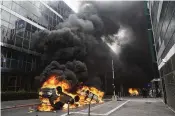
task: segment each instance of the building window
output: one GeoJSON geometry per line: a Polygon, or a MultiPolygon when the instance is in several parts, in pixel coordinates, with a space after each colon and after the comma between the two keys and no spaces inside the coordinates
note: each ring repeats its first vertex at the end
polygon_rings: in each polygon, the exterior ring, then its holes
{"type": "Polygon", "coordinates": [[[173,55],[171,59],[172,59],[172,65],[174,71],[175,69],[175,55],[173,55]]]}
{"type": "Polygon", "coordinates": [[[12,1],[10,0],[8,1],[3,1],[2,4],[4,6],[10,9],[11,9],[12,5],[12,1]]]}
{"type": "Polygon", "coordinates": [[[16,41],[15,45],[18,47],[22,47],[23,38],[22,38],[18,36],[16,36],[16,41]]]}
{"type": "Polygon", "coordinates": [[[7,22],[9,22],[10,18],[10,13],[6,12],[5,10],[1,10],[1,19],[7,22]]]}
{"type": "Polygon", "coordinates": [[[29,41],[27,39],[23,39],[23,48],[28,49],[29,47],[29,41]]]}
{"type": "Polygon", "coordinates": [[[19,89],[19,84],[20,78],[19,78],[16,76],[9,76],[8,79],[8,90],[11,91],[18,91],[19,89]]]}

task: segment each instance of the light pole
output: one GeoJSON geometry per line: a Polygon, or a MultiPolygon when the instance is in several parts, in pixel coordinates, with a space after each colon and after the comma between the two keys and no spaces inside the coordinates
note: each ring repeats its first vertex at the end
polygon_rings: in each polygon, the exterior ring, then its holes
{"type": "Polygon", "coordinates": [[[112,86],[113,84],[113,94],[112,99],[115,100],[116,100],[115,85],[115,78],[114,69],[113,58],[112,61],[112,72],[113,82],[112,86]]]}

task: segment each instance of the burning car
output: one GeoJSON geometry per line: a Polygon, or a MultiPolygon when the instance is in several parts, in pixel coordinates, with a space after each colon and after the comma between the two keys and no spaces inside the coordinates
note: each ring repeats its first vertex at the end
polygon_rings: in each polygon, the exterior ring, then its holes
{"type": "Polygon", "coordinates": [[[84,77],[87,73],[87,69],[85,64],[79,61],[67,62],[65,66],[60,64],[56,61],[52,61],[44,70],[41,74],[40,77],[40,83],[42,83],[40,88],[39,95],[39,99],[41,102],[37,109],[40,111],[51,111],[61,109],[66,109],[69,103],[70,108],[74,108],[82,106],[88,104],[91,100],[91,103],[98,103],[103,102],[102,97],[103,99],[104,92],[101,91],[94,87],[89,87],[84,85],[82,80],[86,78],[84,77]]]}
{"type": "Polygon", "coordinates": [[[71,86],[67,80],[59,80],[56,76],[52,76],[46,81],[44,83],[39,92],[39,98],[41,102],[42,103],[38,106],[38,110],[41,111],[51,111],[61,109],[66,109],[68,105],[69,104],[70,104],[70,108],[74,108],[82,106],[88,104],[91,100],[91,103],[98,103],[103,102],[102,99],[104,92],[102,92],[99,90],[93,87],[81,86],[83,87],[76,87],[79,88],[75,91],[77,92],[71,93],[70,90],[71,86]]]}

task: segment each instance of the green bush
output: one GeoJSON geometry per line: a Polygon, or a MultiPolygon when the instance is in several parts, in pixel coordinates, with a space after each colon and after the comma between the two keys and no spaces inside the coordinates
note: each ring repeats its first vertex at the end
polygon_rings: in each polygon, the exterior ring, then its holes
{"type": "Polygon", "coordinates": [[[18,100],[33,99],[37,99],[38,97],[38,93],[36,92],[32,92],[20,91],[16,92],[12,91],[5,91],[7,92],[2,92],[1,95],[1,101],[7,101],[14,100],[18,100]]]}

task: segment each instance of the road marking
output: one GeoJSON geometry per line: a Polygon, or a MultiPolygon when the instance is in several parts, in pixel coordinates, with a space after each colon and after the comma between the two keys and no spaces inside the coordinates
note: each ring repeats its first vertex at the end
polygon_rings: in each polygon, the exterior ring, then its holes
{"type": "Polygon", "coordinates": [[[168,107],[174,114],[175,112],[169,105],[168,107]]]}
{"type": "MultiPolygon", "coordinates": [[[[83,114],[87,115],[89,113],[79,112],[69,112],[69,114],[83,114]]],[[[102,114],[90,113],[90,115],[94,116],[98,116],[96,115],[100,116],[104,116],[104,114],[102,114]]],[[[63,116],[67,116],[67,112],[66,114],[60,115],[63,116]]]]}
{"type": "Polygon", "coordinates": [[[164,105],[168,106],[168,110],[169,108],[174,114],[175,112],[175,110],[174,110],[169,106],[166,104],[165,103],[162,99],[161,100],[164,104],[164,105]]]}
{"type": "MultiPolygon", "coordinates": [[[[110,102],[102,103],[101,104],[91,107],[91,111],[92,111],[104,105],[106,105],[114,101],[108,101],[110,102]]],[[[83,110],[80,110],[80,112],[83,112],[88,110],[88,108],[87,108],[83,110]]]]}
{"type": "Polygon", "coordinates": [[[123,103],[117,107],[106,113],[104,114],[107,116],[112,113],[116,110],[120,108],[124,105],[130,101],[131,100],[127,100],[127,101],[123,103]]]}
{"type": "MultiPolygon", "coordinates": [[[[116,107],[115,108],[104,114],[90,113],[92,116],[107,116],[115,111],[120,108],[131,100],[127,100],[127,101],[116,107]]],[[[70,112],[70,114],[89,114],[84,112],[70,112]]],[[[61,116],[67,116],[67,113],[61,115],[61,116]]],[[[101,105],[98,105],[98,106],[92,108],[95,108],[101,106],[101,105]]],[[[103,104],[102,104],[103,105],[103,104]]],[[[81,110],[82,111],[82,110],[81,110]]]]}

